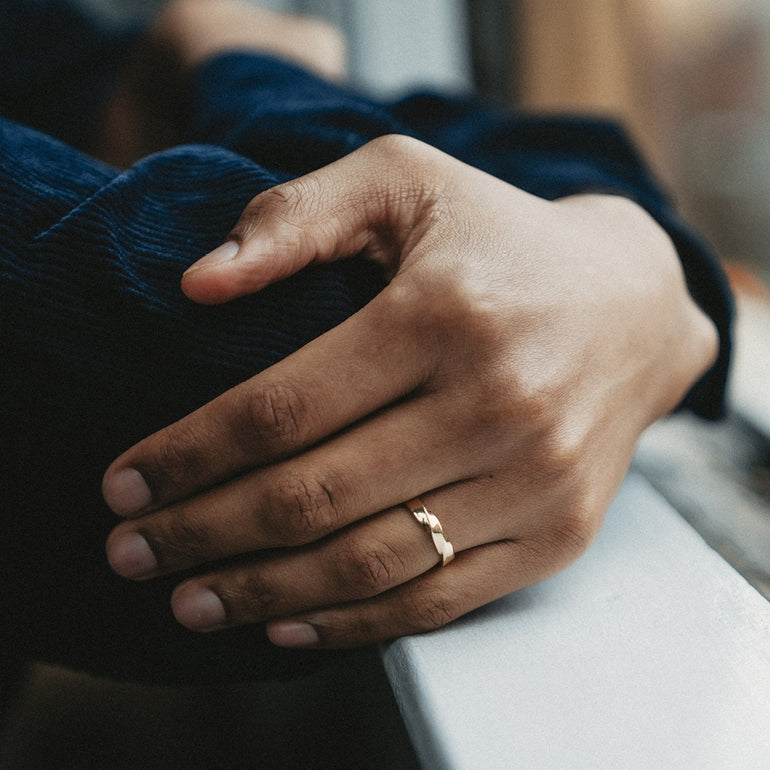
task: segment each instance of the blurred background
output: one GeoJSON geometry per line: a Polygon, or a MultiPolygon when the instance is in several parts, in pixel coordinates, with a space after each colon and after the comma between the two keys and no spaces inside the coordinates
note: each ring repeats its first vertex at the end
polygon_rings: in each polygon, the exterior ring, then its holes
{"type": "MultiPolygon", "coordinates": [[[[770,4],[767,0],[437,0],[372,2],[368,0],[262,0],[261,6],[327,18],[347,33],[352,83],[375,94],[391,96],[416,87],[475,90],[502,104],[536,110],[593,112],[619,118],[634,137],[659,176],[671,188],[682,211],[726,259],[749,267],[766,282],[770,274],[770,218],[765,214],[770,192],[770,4]]],[[[77,0],[111,20],[150,17],[162,0],[77,0]]]]}
{"type": "MultiPolygon", "coordinates": [[[[727,560],[770,599],[770,315],[767,290],[770,275],[770,0],[382,0],[264,0],[263,6],[324,17],[346,32],[353,83],[376,95],[393,96],[420,87],[476,92],[497,105],[538,111],[595,113],[621,120],[672,195],[684,217],[709,240],[728,268],[740,300],[729,418],[716,426],[679,414],[651,428],[641,442],[635,465],[727,560]]],[[[361,654],[347,665],[293,685],[175,690],[103,682],[57,669],[35,667],[5,718],[0,746],[0,768],[391,767],[417,767],[376,654],[361,654]]],[[[151,17],[161,0],[77,0],[112,23],[151,17]]]]}

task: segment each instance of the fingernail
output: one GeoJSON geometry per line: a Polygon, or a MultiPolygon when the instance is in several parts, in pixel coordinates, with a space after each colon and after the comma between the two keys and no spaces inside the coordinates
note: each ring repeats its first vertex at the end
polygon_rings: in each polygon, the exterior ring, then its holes
{"type": "Polygon", "coordinates": [[[269,639],[274,645],[282,647],[310,647],[317,646],[319,642],[319,636],[314,626],[309,623],[300,621],[276,621],[268,624],[267,629],[267,634],[269,639]]]}
{"type": "Polygon", "coordinates": [[[155,556],[144,537],[135,532],[129,532],[118,536],[108,541],[107,548],[107,556],[109,564],[115,572],[123,577],[134,579],[148,576],[156,570],[158,565],[155,556]]]}
{"type": "Polygon", "coordinates": [[[226,621],[226,612],[224,606],[218,596],[211,589],[196,587],[185,587],[177,591],[172,597],[172,610],[178,622],[190,629],[203,631],[224,625],[226,621]]]}
{"type": "Polygon", "coordinates": [[[238,243],[232,240],[226,242],[202,257],[198,260],[185,271],[185,274],[203,267],[210,267],[219,264],[231,261],[237,256],[240,247],[238,243]]]}
{"type": "Polygon", "coordinates": [[[150,504],[152,500],[152,495],[149,488],[141,474],[133,468],[128,468],[108,476],[105,480],[103,487],[103,497],[108,506],[119,515],[127,516],[138,512],[150,504]]]}

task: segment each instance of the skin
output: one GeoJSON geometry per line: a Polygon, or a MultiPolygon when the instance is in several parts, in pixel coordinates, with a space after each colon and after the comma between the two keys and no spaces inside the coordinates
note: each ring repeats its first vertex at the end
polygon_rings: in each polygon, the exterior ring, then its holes
{"type": "Polygon", "coordinates": [[[150,35],[154,43],[172,50],[182,68],[192,68],[199,63],[220,53],[235,50],[256,50],[289,60],[326,79],[334,81],[344,80],[347,75],[345,39],[337,29],[323,20],[312,17],[280,13],[242,0],[173,0],[164,6],[153,25],[150,35]]]}
{"type": "Polygon", "coordinates": [[[347,647],[434,629],[477,607],[556,573],[584,552],[600,527],[605,510],[627,470],[637,438],[646,426],[672,409],[716,357],[717,331],[686,291],[679,260],[667,234],[634,202],[609,195],[584,195],[548,202],[523,192],[412,139],[394,136],[380,138],[332,165],[258,195],[249,203],[226,244],[191,267],[181,281],[190,300],[213,305],[256,291],[308,265],[357,255],[383,265],[391,279],[386,288],[356,315],[284,360],[128,450],[109,467],[102,482],[105,500],[124,520],[107,539],[107,556],[115,572],[135,581],[195,568],[174,590],[170,605],[180,624],[200,632],[263,621],[274,644],[291,647],[347,647]],[[458,557],[442,568],[430,537],[401,503],[418,495],[439,519],[458,557]]]}
{"type": "Polygon", "coordinates": [[[183,125],[185,73],[210,58],[229,51],[257,51],[288,60],[328,80],[344,81],[347,75],[345,38],[337,29],[323,21],[308,17],[283,14],[240,0],[173,0],[163,6],[144,38],[134,51],[105,106],[91,151],[94,156],[118,168],[127,168],[145,156],[184,141],[183,125]]]}

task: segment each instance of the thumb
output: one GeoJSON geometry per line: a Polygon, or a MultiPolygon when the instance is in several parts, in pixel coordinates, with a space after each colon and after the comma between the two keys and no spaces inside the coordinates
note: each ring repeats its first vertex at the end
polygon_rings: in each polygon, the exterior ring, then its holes
{"type": "Polygon", "coordinates": [[[415,140],[400,136],[387,136],[375,140],[342,159],[300,178],[274,187],[256,196],[247,206],[225,243],[193,264],[182,277],[182,289],[189,298],[202,304],[217,304],[257,291],[298,271],[309,264],[326,262],[361,253],[396,270],[406,240],[427,212],[434,190],[427,182],[425,163],[441,153],[415,140]]]}

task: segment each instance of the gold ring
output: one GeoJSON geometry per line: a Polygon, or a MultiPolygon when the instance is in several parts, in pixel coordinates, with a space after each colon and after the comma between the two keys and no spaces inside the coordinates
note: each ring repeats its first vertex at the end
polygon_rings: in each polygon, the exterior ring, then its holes
{"type": "Polygon", "coordinates": [[[403,503],[411,512],[420,524],[429,530],[435,547],[442,560],[441,565],[445,566],[451,562],[454,557],[454,550],[452,545],[446,538],[444,534],[443,529],[437,517],[429,512],[420,498],[418,497],[403,503]]]}

